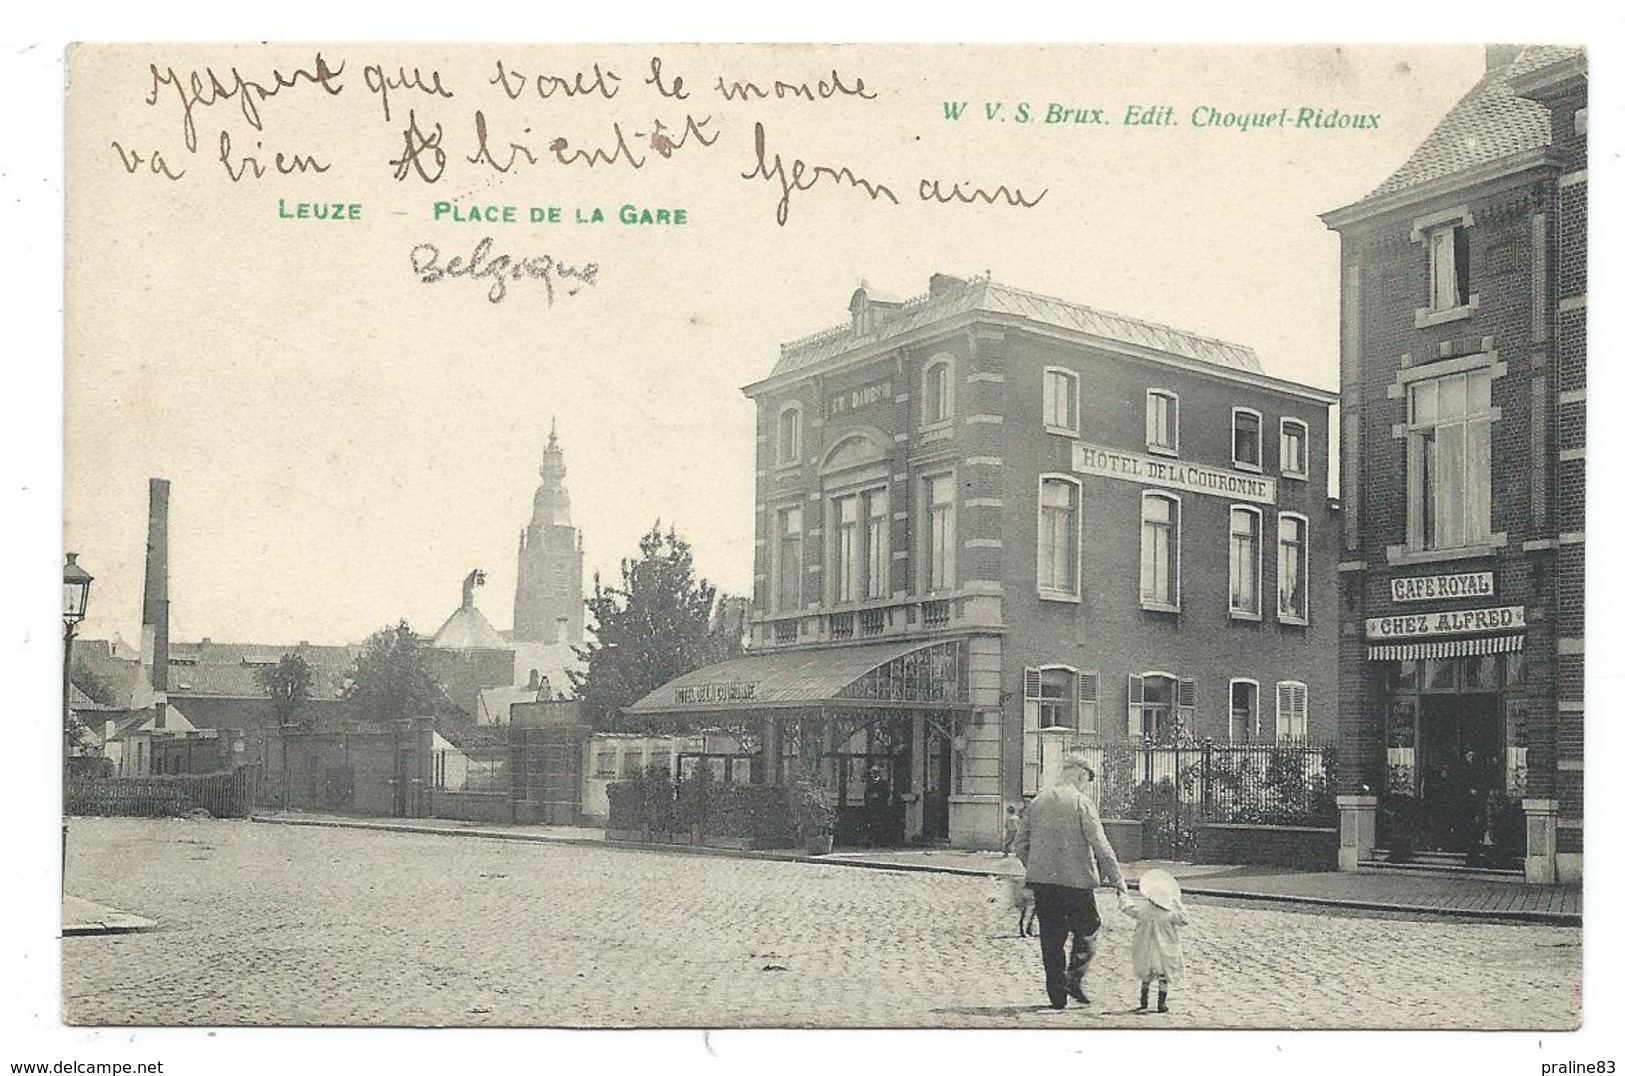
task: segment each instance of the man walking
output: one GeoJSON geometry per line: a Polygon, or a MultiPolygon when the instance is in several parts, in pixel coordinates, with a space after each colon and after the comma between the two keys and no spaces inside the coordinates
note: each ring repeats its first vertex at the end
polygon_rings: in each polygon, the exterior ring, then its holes
{"type": "Polygon", "coordinates": [[[1096,776],[1081,752],[1070,752],[1064,755],[1059,783],[1035,796],[1022,816],[1013,847],[1026,869],[1026,880],[1035,897],[1046,989],[1051,1006],[1063,1010],[1069,997],[1083,1004],[1090,1002],[1083,988],[1084,974],[1095,953],[1101,922],[1093,894],[1103,877],[1125,895],[1128,891],[1116,855],[1105,833],[1096,808],[1083,789],[1096,776]],[[1070,960],[1066,954],[1067,936],[1072,938],[1070,960]]]}

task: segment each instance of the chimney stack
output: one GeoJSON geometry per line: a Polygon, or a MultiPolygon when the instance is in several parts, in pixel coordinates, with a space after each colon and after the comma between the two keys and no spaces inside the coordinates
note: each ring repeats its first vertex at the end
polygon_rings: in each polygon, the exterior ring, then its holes
{"type": "Polygon", "coordinates": [[[169,481],[153,477],[149,482],[149,519],[143,602],[143,644],[150,640],[150,654],[151,686],[156,697],[157,727],[164,728],[168,666],[169,595],[168,590],[168,523],[169,481]]]}

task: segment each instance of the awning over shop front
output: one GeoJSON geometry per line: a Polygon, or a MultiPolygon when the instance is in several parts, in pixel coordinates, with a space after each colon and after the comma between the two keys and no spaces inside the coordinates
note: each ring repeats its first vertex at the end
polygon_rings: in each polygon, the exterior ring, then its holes
{"type": "Polygon", "coordinates": [[[644,715],[794,708],[825,705],[969,710],[965,643],[958,641],[924,643],[912,641],[817,649],[797,649],[759,654],[703,667],[666,683],[625,710],[627,714],[644,715]]]}
{"type": "Polygon", "coordinates": [[[1523,634],[1397,644],[1368,645],[1366,658],[1373,661],[1392,661],[1464,657],[1523,651],[1525,638],[1523,634]]]}

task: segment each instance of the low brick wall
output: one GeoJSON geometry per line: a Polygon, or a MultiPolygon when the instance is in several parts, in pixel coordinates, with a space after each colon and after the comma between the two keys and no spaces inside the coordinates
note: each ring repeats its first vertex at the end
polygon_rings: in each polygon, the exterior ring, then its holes
{"type": "Polygon", "coordinates": [[[1143,824],[1138,820],[1105,819],[1102,824],[1119,862],[1130,862],[1144,858],[1143,824]]]}
{"type": "Polygon", "coordinates": [[[514,821],[512,801],[508,793],[502,792],[497,793],[437,790],[433,798],[433,813],[436,818],[478,822],[509,823],[514,821]]]}
{"type": "Polygon", "coordinates": [[[1200,826],[1196,862],[1207,864],[1246,864],[1318,870],[1336,870],[1338,862],[1338,830],[1334,827],[1272,826],[1245,824],[1205,823],[1200,826]]]}

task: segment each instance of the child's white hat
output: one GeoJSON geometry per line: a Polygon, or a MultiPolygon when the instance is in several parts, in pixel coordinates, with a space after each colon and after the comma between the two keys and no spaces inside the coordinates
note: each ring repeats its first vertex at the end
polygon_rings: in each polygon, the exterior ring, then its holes
{"type": "Polygon", "coordinates": [[[1141,895],[1153,904],[1165,909],[1178,909],[1182,904],[1182,891],[1177,879],[1169,872],[1160,868],[1147,871],[1139,878],[1138,887],[1141,895]]]}

